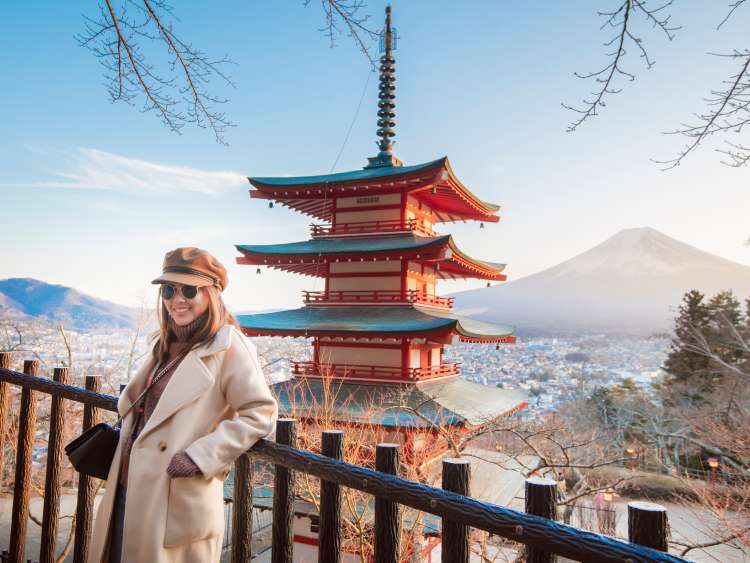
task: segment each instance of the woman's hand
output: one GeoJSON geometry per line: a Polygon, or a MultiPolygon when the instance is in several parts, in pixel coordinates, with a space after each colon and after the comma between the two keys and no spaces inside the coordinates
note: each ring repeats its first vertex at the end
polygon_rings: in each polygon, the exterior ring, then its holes
{"type": "Polygon", "coordinates": [[[187,453],[183,451],[175,454],[171,460],[167,468],[167,473],[172,477],[186,477],[202,475],[202,471],[200,469],[194,462],[187,453]]]}

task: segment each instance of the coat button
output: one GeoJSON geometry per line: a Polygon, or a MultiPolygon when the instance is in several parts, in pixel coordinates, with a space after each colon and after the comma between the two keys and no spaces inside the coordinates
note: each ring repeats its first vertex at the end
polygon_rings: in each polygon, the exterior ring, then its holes
{"type": "Polygon", "coordinates": [[[158,444],[158,447],[161,452],[165,451],[167,447],[167,445],[164,441],[160,441],[158,444]]]}

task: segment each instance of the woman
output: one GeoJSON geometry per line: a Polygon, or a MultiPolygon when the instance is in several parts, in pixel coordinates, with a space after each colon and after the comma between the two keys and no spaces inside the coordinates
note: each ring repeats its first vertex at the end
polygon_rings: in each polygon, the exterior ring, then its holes
{"type": "Polygon", "coordinates": [[[143,399],[123,419],[120,438],[94,524],[88,563],[219,562],[224,529],[223,482],[236,458],[272,430],[278,407],[268,388],[253,345],[241,334],[236,320],[226,309],[220,293],[228,286],[225,267],[206,251],[187,246],[165,254],[162,275],[151,283],[160,284],[159,331],[152,336],[155,340],[150,358],[123,390],[118,401],[118,411],[122,416],[153,379],[153,383],[143,399]]]}

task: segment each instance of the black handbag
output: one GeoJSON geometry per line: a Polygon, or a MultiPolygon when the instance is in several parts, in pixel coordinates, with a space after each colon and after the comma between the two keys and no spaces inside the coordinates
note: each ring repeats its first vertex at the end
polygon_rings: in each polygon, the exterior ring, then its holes
{"type": "Polygon", "coordinates": [[[77,472],[101,479],[107,479],[109,472],[120,437],[120,428],[123,419],[143,398],[153,385],[170,369],[187,354],[187,351],[172,360],[154,376],[151,382],[118,420],[114,426],[104,422],[99,423],[88,429],[65,446],[65,452],[77,472]]]}
{"type": "Polygon", "coordinates": [[[101,479],[107,479],[111,465],[119,440],[120,430],[119,426],[112,427],[105,422],[101,422],[88,429],[64,447],[65,451],[73,467],[80,473],[101,479]]]}

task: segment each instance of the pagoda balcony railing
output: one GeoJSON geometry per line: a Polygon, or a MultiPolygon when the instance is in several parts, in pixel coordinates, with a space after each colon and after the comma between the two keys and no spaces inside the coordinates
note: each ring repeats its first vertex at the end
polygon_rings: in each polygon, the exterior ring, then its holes
{"type": "MultiPolygon", "coordinates": [[[[276,442],[262,439],[234,462],[232,496],[224,499],[228,516],[225,535],[226,560],[249,561],[253,558],[255,512],[253,498],[254,482],[262,480],[255,473],[257,459],[274,465],[271,548],[275,562],[291,563],[294,555],[294,511],[296,472],[320,479],[318,553],[320,561],[338,561],[341,555],[342,523],[341,487],[348,487],[375,496],[373,542],[380,561],[395,563],[406,548],[398,531],[402,505],[441,518],[442,561],[469,563],[471,528],[482,530],[527,546],[526,560],[550,563],[554,553],[576,561],[688,563],[686,559],[657,550],[667,547],[668,522],[663,507],[638,508],[634,502],[628,506],[628,542],[553,521],[555,515],[549,500],[557,496],[557,484],[549,479],[529,478],[525,489],[526,513],[472,498],[469,493],[469,474],[466,458],[443,460],[443,489],[399,477],[398,444],[377,444],[375,469],[343,462],[343,431],[326,431],[321,434],[322,454],[297,448],[297,425],[293,419],[279,419],[276,429],[276,442]]],[[[24,373],[11,370],[11,353],[0,352],[0,430],[10,438],[3,445],[0,467],[7,463],[14,474],[11,527],[0,547],[0,561],[54,561],[59,552],[58,535],[61,519],[61,471],[63,467],[64,414],[71,401],[83,406],[82,430],[92,427],[106,411],[114,421],[118,397],[99,393],[100,376],[85,375],[85,389],[67,384],[71,378],[67,368],[54,368],[53,380],[41,374],[39,360],[24,360],[24,373]],[[44,505],[39,548],[27,550],[27,532],[37,533],[29,524],[32,484],[32,447],[37,430],[37,404],[43,396],[51,396],[48,432],[48,451],[45,462],[44,505]],[[11,413],[16,413],[17,436],[11,446],[11,413]]],[[[79,474],[72,561],[82,563],[88,559],[98,479],[79,474]]]]}
{"type": "Polygon", "coordinates": [[[401,291],[395,290],[373,290],[369,291],[351,290],[344,291],[303,291],[304,300],[305,304],[341,304],[362,303],[393,304],[414,303],[449,309],[453,306],[454,298],[437,296],[416,290],[401,291]]]}
{"type": "Polygon", "coordinates": [[[417,219],[409,219],[404,221],[400,220],[387,220],[358,222],[338,223],[334,225],[324,224],[314,224],[310,225],[311,233],[313,237],[336,236],[352,236],[356,235],[390,233],[394,234],[400,232],[409,231],[428,236],[438,236],[438,233],[422,221],[417,219]]]}
{"type": "Polygon", "coordinates": [[[459,363],[445,363],[435,366],[412,368],[391,367],[364,365],[349,365],[321,364],[311,361],[297,361],[292,363],[292,374],[316,377],[330,376],[340,378],[384,380],[407,380],[411,381],[422,380],[428,380],[456,375],[460,372],[459,363]]]}

